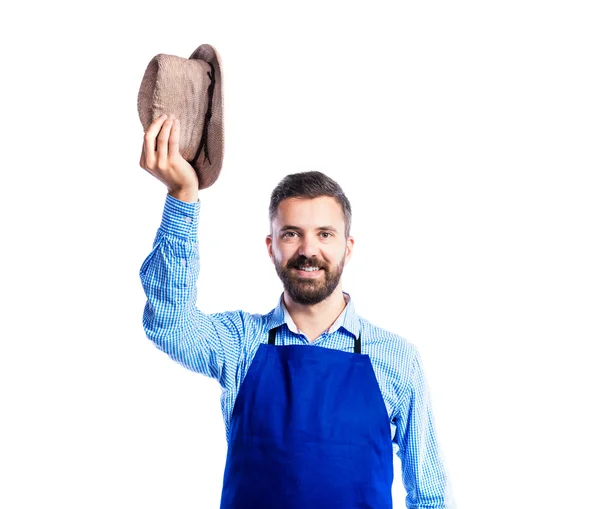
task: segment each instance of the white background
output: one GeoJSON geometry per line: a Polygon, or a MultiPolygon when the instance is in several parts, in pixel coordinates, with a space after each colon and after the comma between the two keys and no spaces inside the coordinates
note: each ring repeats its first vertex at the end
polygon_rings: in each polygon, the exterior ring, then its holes
{"type": "MultiPolygon", "coordinates": [[[[220,181],[202,194],[200,305],[206,311],[236,309],[265,313],[275,305],[281,288],[264,248],[269,192],[287,173],[318,169],[338,180],[353,203],[356,249],[343,281],[360,314],[416,343],[424,359],[442,445],[460,509],[598,507],[598,368],[600,259],[599,230],[600,40],[598,2],[573,1],[335,2],[294,2],[45,2],[3,7],[1,41],[2,290],[0,372],[0,506],[4,508],[217,508],[226,450],[217,383],[182,369],[145,339],[140,319],[145,301],[138,274],[160,221],[166,190],[138,166],[143,133],[136,106],[138,89],[147,64],[158,52],[188,57],[200,43],[212,43],[222,55],[225,90],[226,154],[220,181]]],[[[394,487],[395,507],[404,507],[399,474],[394,487]]]]}

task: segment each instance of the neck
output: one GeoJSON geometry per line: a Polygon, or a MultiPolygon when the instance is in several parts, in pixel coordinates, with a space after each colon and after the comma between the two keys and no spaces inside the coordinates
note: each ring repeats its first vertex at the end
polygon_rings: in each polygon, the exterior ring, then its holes
{"type": "Polygon", "coordinates": [[[345,298],[339,286],[328,298],[314,305],[306,305],[300,304],[291,299],[291,297],[284,291],[284,302],[289,313],[293,321],[302,333],[312,342],[331,326],[343,311],[346,305],[345,298]]]}

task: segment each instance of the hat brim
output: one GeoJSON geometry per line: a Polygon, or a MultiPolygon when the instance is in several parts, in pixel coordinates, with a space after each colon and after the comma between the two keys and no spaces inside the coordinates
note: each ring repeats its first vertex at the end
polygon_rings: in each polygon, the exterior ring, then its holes
{"type": "Polygon", "coordinates": [[[201,154],[193,165],[199,180],[199,189],[203,189],[212,185],[217,179],[220,173],[223,161],[224,147],[223,106],[223,93],[222,70],[221,60],[220,56],[214,47],[208,44],[202,44],[193,52],[189,58],[202,60],[212,65],[214,69],[214,88],[212,96],[211,112],[208,124],[206,145],[207,149],[205,154],[201,154]]]}

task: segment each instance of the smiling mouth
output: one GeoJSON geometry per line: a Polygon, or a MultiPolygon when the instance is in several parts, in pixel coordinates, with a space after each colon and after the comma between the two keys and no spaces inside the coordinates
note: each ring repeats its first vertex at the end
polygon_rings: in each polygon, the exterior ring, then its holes
{"type": "Polygon", "coordinates": [[[288,262],[288,270],[291,269],[296,276],[305,279],[318,278],[322,273],[326,273],[326,267],[321,264],[323,263],[316,259],[310,259],[302,255],[293,259],[288,262]]]}
{"type": "Polygon", "coordinates": [[[323,269],[315,266],[294,266],[294,272],[299,276],[303,278],[310,278],[308,279],[319,277],[323,269]]]}
{"type": "Polygon", "coordinates": [[[320,270],[319,267],[313,266],[299,266],[301,267],[297,267],[296,266],[297,270],[309,272],[312,272],[320,270]]]}

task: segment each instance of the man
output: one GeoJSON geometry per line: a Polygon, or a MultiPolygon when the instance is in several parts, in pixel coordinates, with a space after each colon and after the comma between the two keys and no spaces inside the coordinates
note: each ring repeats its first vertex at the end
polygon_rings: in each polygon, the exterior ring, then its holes
{"type": "Polygon", "coordinates": [[[341,274],[353,251],[354,239],[350,236],[351,207],[339,184],[317,171],[286,176],[273,191],[270,206],[271,231],[266,240],[267,251],[285,288],[277,307],[266,315],[253,315],[240,311],[207,315],[196,309],[198,186],[196,171],[179,155],[179,121],[172,116],[157,118],[146,131],[140,165],[167,186],[168,192],[162,222],[151,254],[144,262],[140,274],[148,299],[144,314],[144,327],[149,338],[172,358],[189,369],[217,379],[223,388],[222,405],[228,445],[221,508],[344,508],[392,508],[393,444],[399,449],[408,508],[453,508],[437,444],[428,395],[417,349],[402,338],[377,327],[356,315],[351,298],[341,290],[341,274]]]}

